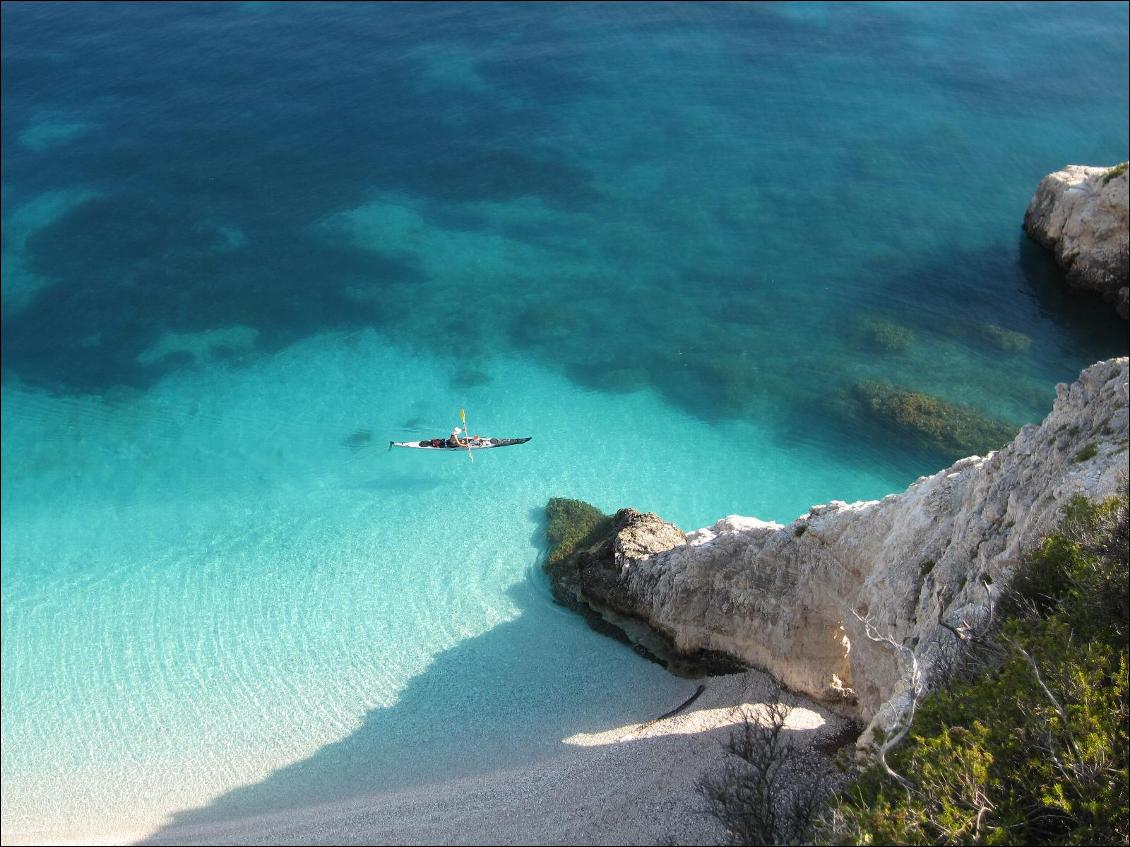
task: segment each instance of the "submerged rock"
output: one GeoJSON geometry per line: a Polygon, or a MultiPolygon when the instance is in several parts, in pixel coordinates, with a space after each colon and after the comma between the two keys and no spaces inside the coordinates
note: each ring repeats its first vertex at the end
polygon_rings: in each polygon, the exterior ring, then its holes
{"type": "Polygon", "coordinates": [[[556,593],[565,603],[599,617],[671,664],[692,667],[702,657],[766,669],[790,688],[821,699],[839,710],[885,728],[909,701],[909,672],[890,646],[868,639],[863,619],[913,654],[926,687],[945,679],[966,645],[954,632],[983,623],[1020,560],[1057,522],[1062,508],[1075,493],[1098,499],[1114,493],[1126,473],[1128,428],[1128,359],[1121,358],[1095,364],[1072,385],[1059,384],[1054,409],[1040,426],[1028,425],[1002,451],[970,457],[879,501],[819,504],[788,526],[733,515],[688,535],[656,516],[625,508],[609,519],[590,507],[572,509],[586,521],[569,535],[570,545],[555,547],[546,564],[556,593]]]}
{"type": "Polygon", "coordinates": [[[1096,291],[1114,304],[1121,317],[1130,318],[1130,265],[1128,259],[1128,188],[1127,164],[1110,168],[1072,165],[1046,176],[1040,183],[1025,214],[1024,228],[1034,240],[1055,252],[1056,259],[1067,273],[1067,281],[1073,286],[1096,291]]]}
{"type": "Polygon", "coordinates": [[[902,353],[907,351],[912,345],[914,341],[914,332],[907,327],[881,318],[867,317],[858,322],[858,334],[865,347],[877,352],[890,353],[902,353]]]}
{"type": "Polygon", "coordinates": [[[852,397],[861,413],[909,440],[944,454],[968,455],[987,452],[1003,445],[1015,435],[1017,427],[989,418],[972,409],[954,404],[933,396],[891,384],[869,381],[857,383],[853,388],[852,397]]]}
{"type": "Polygon", "coordinates": [[[995,324],[983,323],[976,323],[969,327],[974,337],[1004,353],[1013,354],[1027,353],[1030,349],[1032,341],[1031,337],[1025,334],[1014,330],[1010,330],[995,324]]]}

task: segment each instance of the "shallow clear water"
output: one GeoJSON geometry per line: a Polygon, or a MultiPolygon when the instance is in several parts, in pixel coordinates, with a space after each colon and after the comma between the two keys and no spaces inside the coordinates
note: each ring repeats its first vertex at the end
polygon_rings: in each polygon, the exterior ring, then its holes
{"type": "Polygon", "coordinates": [[[1047,414],[1055,386],[1096,359],[1126,352],[1125,325],[1087,298],[1065,292],[1050,257],[1026,242],[1018,225],[1039,177],[1070,162],[1113,163],[1127,158],[1127,12],[1125,6],[333,6],[329,5],[59,6],[3,5],[3,817],[6,840],[147,833],[166,823],[217,819],[368,793],[553,754],[567,735],[665,711],[691,687],[553,606],[538,568],[545,500],[556,495],[657,511],[690,530],[733,512],[787,521],[817,501],[879,497],[958,456],[903,439],[852,412],[851,386],[876,379],[931,393],[1017,427],[1047,414]],[[535,438],[526,446],[467,457],[384,450],[387,440],[446,434],[464,407],[473,432],[535,438]],[[1031,339],[1002,350],[987,325],[1031,339]],[[876,343],[876,320],[896,325],[898,344],[876,343]]]}

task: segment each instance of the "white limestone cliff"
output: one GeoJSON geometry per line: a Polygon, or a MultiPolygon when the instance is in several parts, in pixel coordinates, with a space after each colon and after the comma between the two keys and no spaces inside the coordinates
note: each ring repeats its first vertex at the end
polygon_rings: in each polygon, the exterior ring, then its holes
{"type": "Polygon", "coordinates": [[[1040,183],[1025,214],[1024,228],[1033,239],[1055,252],[1056,259],[1066,272],[1068,282],[1073,286],[1097,291],[1106,299],[1112,301],[1123,318],[1130,316],[1128,264],[1128,179],[1126,166],[1112,168],[1071,165],[1045,177],[1040,183]]]}
{"type": "Polygon", "coordinates": [[[721,655],[769,671],[788,687],[823,700],[839,710],[886,727],[909,700],[908,670],[890,646],[869,640],[858,614],[913,652],[927,688],[944,677],[964,645],[953,631],[980,623],[1021,559],[1058,521],[1062,508],[1075,493],[1098,499],[1114,494],[1127,472],[1128,360],[1120,357],[1090,366],[1073,385],[1059,384],[1054,408],[1041,425],[1027,425],[1006,447],[985,457],[970,457],[879,501],[819,504],[787,526],[733,515],[687,535],[657,517],[627,509],[617,513],[611,533],[550,571],[558,595],[616,625],[653,652],[672,660],[721,655]]]}

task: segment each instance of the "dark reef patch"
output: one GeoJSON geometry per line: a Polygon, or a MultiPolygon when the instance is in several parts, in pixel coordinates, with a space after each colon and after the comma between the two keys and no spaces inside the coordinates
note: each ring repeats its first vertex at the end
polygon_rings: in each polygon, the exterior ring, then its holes
{"type": "Polygon", "coordinates": [[[360,300],[351,292],[358,285],[391,293],[401,287],[420,287],[428,281],[412,261],[330,243],[305,232],[259,225],[237,231],[189,214],[185,203],[159,202],[140,194],[119,194],[88,200],[30,238],[26,249],[31,270],[50,282],[24,309],[3,316],[4,372],[47,387],[99,391],[118,384],[144,386],[183,362],[172,356],[144,365],[137,358],[166,332],[190,333],[242,324],[258,330],[257,349],[272,351],[319,331],[380,325],[387,316],[379,296],[360,300]],[[101,339],[93,348],[86,339],[101,339]]]}
{"type": "MultiPolygon", "coordinates": [[[[498,98],[495,92],[426,84],[428,58],[409,46],[439,34],[481,56],[484,39],[498,39],[493,12],[468,9],[453,30],[447,10],[380,6],[361,16],[348,6],[327,5],[312,16],[277,7],[252,16],[233,6],[198,5],[160,12],[129,4],[110,8],[4,7],[3,47],[5,209],[47,191],[79,185],[100,194],[34,236],[28,246],[31,269],[49,283],[26,309],[3,313],[3,374],[55,389],[97,391],[117,385],[144,386],[188,359],[172,356],[145,367],[135,358],[165,332],[192,332],[238,324],[259,329],[257,350],[269,352],[316,332],[375,325],[397,316],[391,294],[404,288],[415,302],[432,286],[409,255],[381,255],[319,240],[311,231],[332,213],[361,205],[379,190],[406,190],[441,201],[538,195],[553,205],[575,206],[595,198],[590,175],[546,153],[518,152],[513,146],[556,121],[540,103],[574,96],[585,81],[568,72],[569,61],[535,62],[522,49],[512,55],[505,37],[488,52],[486,73],[530,94],[529,100],[498,98]],[[79,115],[94,128],[81,142],[51,151],[50,166],[19,143],[19,133],[43,111],[79,115]],[[91,50],[85,39],[109,27],[118,37],[91,50]],[[79,342],[97,330],[105,340],[94,349],[79,342]],[[325,61],[327,54],[352,57],[348,63],[325,61]],[[200,49],[169,49],[169,39],[200,49]]],[[[523,16],[529,33],[537,31],[540,12],[523,16]]]]}

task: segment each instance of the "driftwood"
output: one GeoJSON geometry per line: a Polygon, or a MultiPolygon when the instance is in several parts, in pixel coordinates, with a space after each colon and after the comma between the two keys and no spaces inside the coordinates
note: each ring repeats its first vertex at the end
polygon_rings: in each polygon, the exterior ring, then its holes
{"type": "Polygon", "coordinates": [[[706,685],[700,684],[692,695],[684,702],[672,710],[641,725],[638,729],[641,730],[651,726],[661,721],[674,716],[682,711],[692,704],[705,691],[706,685]]]}

